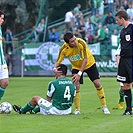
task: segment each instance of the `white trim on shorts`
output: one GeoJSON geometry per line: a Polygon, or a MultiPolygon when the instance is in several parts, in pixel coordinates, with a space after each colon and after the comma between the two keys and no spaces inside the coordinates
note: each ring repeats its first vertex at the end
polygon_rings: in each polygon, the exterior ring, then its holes
{"type": "Polygon", "coordinates": [[[0,81],[2,79],[9,78],[8,71],[7,64],[2,64],[4,65],[0,65],[0,81]]]}
{"type": "Polygon", "coordinates": [[[44,115],[48,115],[52,114],[57,115],[61,115],[70,114],[71,112],[71,107],[65,110],[60,110],[53,106],[52,107],[52,103],[51,103],[46,100],[42,98],[38,101],[38,104],[40,108],[40,113],[44,115]]]}

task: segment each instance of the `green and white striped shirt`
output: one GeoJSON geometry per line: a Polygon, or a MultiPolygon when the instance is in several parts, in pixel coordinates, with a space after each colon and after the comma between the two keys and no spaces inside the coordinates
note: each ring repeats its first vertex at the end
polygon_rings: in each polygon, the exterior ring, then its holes
{"type": "Polygon", "coordinates": [[[0,26],[0,65],[6,64],[6,62],[4,56],[3,48],[2,41],[2,30],[0,26]]]}

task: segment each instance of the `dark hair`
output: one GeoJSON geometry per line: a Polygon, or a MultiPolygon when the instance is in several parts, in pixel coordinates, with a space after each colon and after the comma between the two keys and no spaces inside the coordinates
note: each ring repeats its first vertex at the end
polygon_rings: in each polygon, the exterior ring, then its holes
{"type": "Polygon", "coordinates": [[[74,35],[72,34],[74,33],[68,32],[66,33],[65,33],[64,37],[64,41],[67,43],[69,43],[69,39],[73,38],[74,35]]]}
{"type": "Polygon", "coordinates": [[[126,11],[120,11],[118,12],[117,12],[115,16],[119,17],[120,19],[123,18],[127,21],[129,17],[126,11]]]}
{"type": "Polygon", "coordinates": [[[58,67],[59,67],[58,70],[61,71],[62,71],[62,75],[66,75],[67,73],[67,66],[63,64],[59,64],[58,67]]]}
{"type": "Polygon", "coordinates": [[[0,16],[5,14],[4,13],[4,11],[3,13],[0,9],[0,16]]]}

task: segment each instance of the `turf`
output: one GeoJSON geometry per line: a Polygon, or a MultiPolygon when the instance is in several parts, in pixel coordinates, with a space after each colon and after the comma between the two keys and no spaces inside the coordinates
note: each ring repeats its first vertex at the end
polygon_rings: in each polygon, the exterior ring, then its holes
{"type": "MultiPolygon", "coordinates": [[[[121,115],[124,111],[117,108],[118,99],[119,97],[118,93],[119,83],[116,82],[116,78],[112,78],[104,77],[101,78],[101,82],[103,86],[105,91],[108,108],[110,109],[111,114],[109,115],[105,115],[101,110],[101,105],[96,93],[95,89],[93,85],[90,80],[86,77],[84,79],[84,83],[81,87],[81,115],[74,115],[74,114],[63,116],[56,116],[52,115],[46,116],[38,114],[34,115],[26,114],[21,115],[16,113],[17,112],[12,111],[11,114],[0,114],[0,133],[133,133],[133,117],[131,116],[121,116],[121,115]]],[[[45,98],[46,97],[47,85],[49,81],[54,79],[54,77],[23,77],[25,78],[17,77],[11,77],[9,81],[10,81],[10,83],[1,102],[2,102],[6,101],[11,103],[12,104],[17,104],[23,106],[29,101],[31,100],[32,96],[37,95],[39,95],[45,98]]],[[[74,110],[74,105],[73,107],[73,112],[74,110]]]]}

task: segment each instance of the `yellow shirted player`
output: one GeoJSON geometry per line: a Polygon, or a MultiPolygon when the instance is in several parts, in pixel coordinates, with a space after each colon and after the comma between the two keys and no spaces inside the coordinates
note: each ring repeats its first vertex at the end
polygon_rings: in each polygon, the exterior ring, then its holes
{"type": "Polygon", "coordinates": [[[93,83],[97,91],[98,96],[102,105],[102,110],[104,113],[105,114],[110,114],[110,113],[106,105],[106,101],[104,91],[100,82],[100,78],[98,70],[97,71],[95,60],[91,52],[88,48],[88,46],[84,40],[80,38],[76,38],[71,32],[67,32],[64,36],[64,40],[65,42],[62,46],[59,52],[58,58],[54,66],[54,70],[53,70],[57,76],[58,75],[60,74],[60,71],[58,71],[58,67],[57,66],[63,61],[65,57],[67,57],[71,63],[72,67],[72,73],[73,77],[72,77],[74,84],[75,82],[76,88],[76,95],[74,99],[75,109],[74,114],[80,114],[80,84],[83,84],[83,72],[86,72],[88,76],[93,83]]]}

